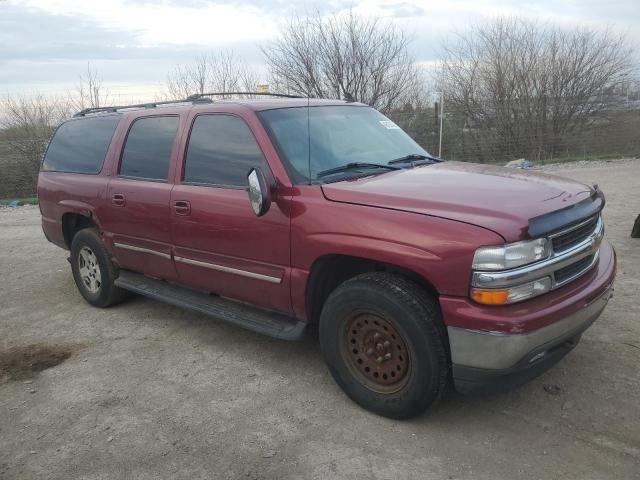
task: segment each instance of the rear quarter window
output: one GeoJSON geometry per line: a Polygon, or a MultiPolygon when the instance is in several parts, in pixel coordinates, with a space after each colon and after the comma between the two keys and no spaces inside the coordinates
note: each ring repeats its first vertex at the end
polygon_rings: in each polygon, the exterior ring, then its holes
{"type": "Polygon", "coordinates": [[[95,174],[101,171],[113,135],[120,119],[120,114],[70,120],[62,124],[56,131],[50,141],[44,157],[42,167],[42,171],[54,171],[95,174]]]}
{"type": "Polygon", "coordinates": [[[134,121],[130,129],[123,149],[119,175],[141,179],[166,181],[168,177],[168,170],[174,141],[178,128],[179,120],[178,116],[155,116],[140,118],[134,121]]]}

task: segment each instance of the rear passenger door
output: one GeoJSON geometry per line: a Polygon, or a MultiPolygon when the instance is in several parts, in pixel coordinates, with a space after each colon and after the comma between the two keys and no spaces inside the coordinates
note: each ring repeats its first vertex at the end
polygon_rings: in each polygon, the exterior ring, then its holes
{"type": "Polygon", "coordinates": [[[172,184],[169,180],[171,160],[175,153],[179,119],[177,115],[138,117],[131,124],[123,144],[117,172],[111,179],[108,186],[107,202],[109,202],[108,217],[104,229],[112,243],[114,255],[122,267],[159,278],[176,279],[176,274],[171,254],[170,199],[172,184]]]}
{"type": "Polygon", "coordinates": [[[287,313],[291,313],[289,274],[290,252],[288,215],[282,211],[275,197],[269,211],[263,217],[256,217],[250,205],[246,190],[247,176],[251,168],[259,167],[268,178],[272,176],[267,162],[251,130],[245,121],[238,116],[224,113],[196,115],[192,121],[183,161],[178,169],[176,184],[171,195],[172,210],[171,215],[176,269],[182,282],[225,296],[287,313]]]}

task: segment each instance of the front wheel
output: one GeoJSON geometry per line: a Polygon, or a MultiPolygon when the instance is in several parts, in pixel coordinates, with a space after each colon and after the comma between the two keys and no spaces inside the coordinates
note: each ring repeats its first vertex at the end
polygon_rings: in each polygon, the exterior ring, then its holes
{"type": "Polygon", "coordinates": [[[393,418],[408,418],[419,414],[443,397],[450,385],[450,367],[448,358],[446,334],[436,300],[416,284],[398,275],[379,272],[362,274],[346,281],[331,293],[323,308],[320,321],[320,341],[323,354],[334,379],[350,398],[365,408],[381,415],[393,418]]]}
{"type": "Polygon", "coordinates": [[[94,228],[86,228],[78,232],[72,239],[70,259],[73,275],[77,288],[88,303],[97,307],[107,307],[118,303],[124,299],[127,292],[115,286],[114,282],[117,277],[117,270],[103,244],[99,232],[94,228]]]}

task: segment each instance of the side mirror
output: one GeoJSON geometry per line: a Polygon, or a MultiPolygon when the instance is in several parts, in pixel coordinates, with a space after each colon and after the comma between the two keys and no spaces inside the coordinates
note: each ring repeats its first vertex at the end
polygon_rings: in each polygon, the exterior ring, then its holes
{"type": "Polygon", "coordinates": [[[261,216],[267,213],[270,207],[271,201],[271,195],[269,187],[263,173],[258,169],[254,168],[249,173],[247,177],[248,183],[247,189],[251,206],[256,216],[261,216]]]}

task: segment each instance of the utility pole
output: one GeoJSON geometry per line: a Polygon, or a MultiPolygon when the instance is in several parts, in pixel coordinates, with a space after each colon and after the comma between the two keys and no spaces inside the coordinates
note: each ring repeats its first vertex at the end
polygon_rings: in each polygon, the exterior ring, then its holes
{"type": "Polygon", "coordinates": [[[443,129],[443,124],[444,112],[443,108],[444,102],[444,93],[445,92],[441,91],[440,106],[440,121],[439,138],[439,142],[438,157],[441,157],[442,153],[442,149],[443,129]]]}

